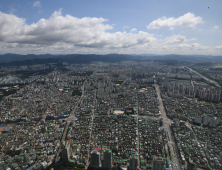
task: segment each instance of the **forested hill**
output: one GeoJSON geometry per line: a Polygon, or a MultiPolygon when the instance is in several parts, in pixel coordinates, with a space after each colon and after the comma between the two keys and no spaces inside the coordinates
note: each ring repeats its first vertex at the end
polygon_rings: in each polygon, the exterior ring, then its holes
{"type": "Polygon", "coordinates": [[[31,54],[25,55],[15,54],[7,53],[9,54],[0,55],[0,63],[4,63],[12,61],[16,61],[29,59],[29,60],[37,58],[41,59],[50,58],[57,57],[50,54],[43,54],[39,55],[31,54]]]}
{"type": "Polygon", "coordinates": [[[101,55],[90,54],[86,55],[79,54],[61,55],[56,55],[56,56],[48,54],[42,55],[32,55],[34,54],[27,55],[7,54],[0,56],[0,65],[3,66],[13,66],[30,65],[39,64],[56,63],[59,65],[65,62],[76,64],[85,64],[90,63],[94,61],[111,62],[118,62],[130,60],[134,60],[135,58],[134,56],[128,55],[115,54],[101,55]],[[9,56],[10,60],[2,60],[7,57],[5,56],[9,56]]]}
{"type": "Polygon", "coordinates": [[[26,55],[12,54],[3,54],[5,55],[0,55],[0,65],[3,66],[16,66],[29,65],[40,64],[55,63],[58,65],[56,66],[62,65],[63,62],[66,62],[74,64],[86,64],[90,63],[94,61],[110,62],[133,61],[141,61],[139,62],[148,61],[158,62],[167,65],[173,65],[171,66],[180,65],[188,65],[192,63],[205,63],[209,62],[211,63],[222,62],[222,56],[215,56],[193,55],[177,55],[173,54],[169,55],[138,55],[116,54],[99,55],[95,54],[75,54],[59,55],[43,54],[39,55],[31,54],[26,55]]]}

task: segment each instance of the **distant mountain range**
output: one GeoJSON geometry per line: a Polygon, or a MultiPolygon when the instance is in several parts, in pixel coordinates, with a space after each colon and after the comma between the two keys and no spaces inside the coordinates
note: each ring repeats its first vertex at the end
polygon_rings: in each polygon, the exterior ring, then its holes
{"type": "Polygon", "coordinates": [[[66,62],[76,64],[85,64],[90,63],[93,61],[112,62],[118,62],[130,60],[134,60],[135,57],[134,57],[130,55],[112,54],[102,55],[89,54],[85,55],[81,54],[77,54],[59,55],[55,55],[47,54],[37,55],[31,54],[27,55],[7,54],[3,55],[0,55],[0,66],[18,66],[27,65],[42,64],[53,63],[57,63],[57,65],[62,65],[63,62],[66,62]]]}
{"type": "Polygon", "coordinates": [[[42,59],[46,58],[50,58],[54,57],[54,55],[48,54],[43,54],[39,55],[31,54],[25,55],[15,54],[7,53],[9,54],[0,55],[0,63],[2,63],[18,60],[24,60],[29,59],[29,60],[37,58],[41,58],[42,59]]]}
{"type": "Polygon", "coordinates": [[[178,55],[174,54],[166,55],[144,54],[139,55],[133,54],[135,55],[123,54],[109,54],[105,55],[87,54],[75,54],[59,55],[43,54],[39,55],[31,54],[26,55],[12,54],[3,54],[5,55],[0,55],[0,65],[5,66],[15,66],[28,65],[39,64],[52,63],[56,63],[59,65],[63,63],[61,62],[66,62],[76,64],[85,64],[90,63],[93,61],[111,62],[132,61],[145,61],[162,62],[168,65],[172,65],[186,63],[196,63],[217,62],[222,62],[222,56],[215,56],[207,55],[209,56],[201,55],[178,55]]]}

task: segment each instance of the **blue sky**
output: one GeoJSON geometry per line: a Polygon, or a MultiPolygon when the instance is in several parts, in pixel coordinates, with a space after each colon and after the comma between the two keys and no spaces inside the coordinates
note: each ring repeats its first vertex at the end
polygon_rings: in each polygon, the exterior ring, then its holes
{"type": "Polygon", "coordinates": [[[33,53],[37,54],[44,53],[60,54],[63,53],[94,53],[98,54],[115,53],[139,54],[143,53],[166,54],[199,54],[222,55],[222,0],[171,0],[119,0],[62,0],[64,1],[48,0],[31,1],[29,0],[2,0],[0,3],[0,26],[0,45],[1,53],[19,53],[24,54],[33,53]]]}

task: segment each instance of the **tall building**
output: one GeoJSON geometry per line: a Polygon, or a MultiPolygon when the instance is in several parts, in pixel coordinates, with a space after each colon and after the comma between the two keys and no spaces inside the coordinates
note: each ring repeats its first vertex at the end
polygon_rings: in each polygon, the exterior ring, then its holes
{"type": "Polygon", "coordinates": [[[107,149],[105,150],[104,151],[104,156],[103,167],[106,168],[110,169],[112,165],[112,151],[107,149]]]}
{"type": "Polygon", "coordinates": [[[164,163],[165,165],[164,160],[163,158],[155,157],[154,158],[152,164],[152,170],[164,170],[164,163]]]}
{"type": "Polygon", "coordinates": [[[93,167],[101,167],[101,163],[100,152],[96,150],[92,150],[94,151],[91,151],[91,159],[90,166],[93,167]]]}
{"type": "Polygon", "coordinates": [[[135,159],[135,156],[132,156],[130,157],[129,170],[137,170],[138,161],[136,157],[135,159]]]}
{"type": "Polygon", "coordinates": [[[69,154],[70,148],[70,144],[67,142],[65,145],[65,147],[62,151],[62,158],[64,162],[68,162],[70,158],[69,154]]]}

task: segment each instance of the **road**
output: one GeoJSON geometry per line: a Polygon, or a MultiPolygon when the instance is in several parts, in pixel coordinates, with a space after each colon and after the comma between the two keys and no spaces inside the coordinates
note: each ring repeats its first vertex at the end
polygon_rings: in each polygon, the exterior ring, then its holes
{"type": "Polygon", "coordinates": [[[181,170],[179,160],[177,155],[176,152],[177,147],[176,147],[174,142],[172,132],[171,134],[170,123],[171,122],[170,119],[167,118],[165,110],[162,99],[160,94],[160,90],[158,85],[155,83],[154,85],[156,90],[157,96],[159,103],[159,109],[161,113],[161,116],[163,120],[163,124],[164,130],[168,133],[169,137],[169,146],[171,154],[172,168],[174,170],[181,170]]]}
{"type": "Polygon", "coordinates": [[[138,97],[137,99],[137,137],[138,151],[138,169],[140,169],[140,146],[139,133],[139,124],[138,126],[139,123],[139,119],[138,121],[139,117],[139,112],[138,114],[139,110],[138,103],[138,97]]]}
{"type": "Polygon", "coordinates": [[[207,81],[214,84],[218,87],[221,87],[217,82],[210,79],[202,75],[196,71],[188,67],[185,67],[188,69],[192,72],[198,75],[207,81]]]}
{"type": "Polygon", "coordinates": [[[125,84],[127,80],[131,80],[131,78],[128,79],[128,78],[121,84],[125,84]]]}
{"type": "Polygon", "coordinates": [[[76,116],[75,118],[75,113],[78,106],[80,102],[81,102],[84,95],[84,86],[87,81],[88,80],[86,80],[83,85],[82,88],[82,94],[74,109],[70,114],[70,115],[67,119],[67,123],[65,129],[64,129],[62,138],[60,146],[58,151],[57,154],[55,162],[59,161],[59,157],[60,153],[62,150],[61,145],[63,142],[64,141],[65,141],[66,134],[69,126],[72,121],[75,120],[76,116]]]}
{"type": "Polygon", "coordinates": [[[90,152],[91,140],[92,134],[93,124],[94,116],[95,108],[96,94],[96,89],[95,92],[93,103],[92,119],[91,128],[89,142],[88,151],[88,155],[87,162],[85,168],[88,169],[89,163],[90,152]]]}

